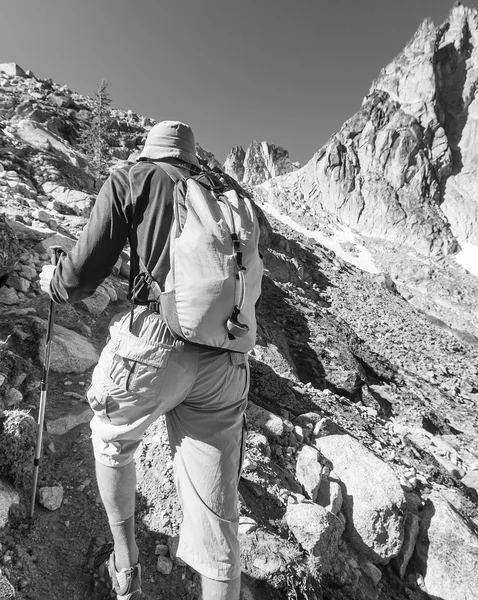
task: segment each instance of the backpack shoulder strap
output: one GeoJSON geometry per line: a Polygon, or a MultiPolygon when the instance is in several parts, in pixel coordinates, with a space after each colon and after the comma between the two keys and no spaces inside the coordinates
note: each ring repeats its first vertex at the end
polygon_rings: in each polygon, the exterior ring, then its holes
{"type": "MultiPolygon", "coordinates": [[[[142,258],[139,254],[137,248],[130,243],[131,261],[129,283],[129,292],[131,299],[134,305],[135,297],[142,285],[146,283],[155,299],[158,300],[161,294],[161,290],[160,286],[148,270],[142,258]]],[[[162,163],[150,162],[163,171],[174,182],[174,213],[176,219],[177,217],[177,184],[187,178],[181,172],[180,168],[168,163],[162,163]]],[[[131,167],[128,173],[129,187],[133,212],[131,220],[130,229],[133,230],[137,227],[137,221],[139,212],[137,202],[137,196],[134,190],[132,173],[138,163],[131,167]]]]}

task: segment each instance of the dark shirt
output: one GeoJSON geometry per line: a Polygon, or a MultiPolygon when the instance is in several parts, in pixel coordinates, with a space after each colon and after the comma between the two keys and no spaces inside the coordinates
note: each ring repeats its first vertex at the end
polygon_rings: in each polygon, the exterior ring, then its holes
{"type": "MultiPolygon", "coordinates": [[[[139,162],[134,165],[122,168],[113,172],[100,190],[88,222],[77,243],[69,253],[61,257],[52,279],[50,288],[53,300],[58,303],[73,303],[92,295],[96,289],[111,273],[127,241],[138,253],[151,275],[162,285],[169,269],[169,248],[168,239],[173,213],[173,194],[174,184],[168,174],[151,162],[139,162]],[[131,195],[128,174],[131,169],[134,195],[134,209],[131,195]]],[[[166,162],[179,168],[173,170],[180,176],[198,172],[195,168],[175,159],[166,159],[166,162]]],[[[147,301],[147,290],[143,289],[139,296],[140,301],[147,301]]],[[[132,260],[133,269],[137,268],[132,260]]]]}

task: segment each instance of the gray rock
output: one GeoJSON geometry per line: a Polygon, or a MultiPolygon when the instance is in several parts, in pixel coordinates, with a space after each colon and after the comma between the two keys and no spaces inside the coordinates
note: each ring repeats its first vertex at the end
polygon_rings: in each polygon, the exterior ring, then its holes
{"type": "Polygon", "coordinates": [[[252,427],[256,427],[262,430],[266,435],[277,438],[284,436],[284,424],[283,419],[271,412],[258,406],[251,402],[249,402],[246,410],[248,421],[252,427]]]}
{"type": "Polygon", "coordinates": [[[323,468],[319,461],[319,452],[310,446],[304,445],[299,451],[297,455],[296,472],[296,478],[303,487],[308,498],[315,502],[324,476],[323,468]]]}
{"type": "Polygon", "coordinates": [[[17,77],[26,78],[27,76],[24,70],[20,66],[13,62],[8,63],[0,63],[0,71],[12,77],[17,77]]]}
{"type": "Polygon", "coordinates": [[[25,293],[30,289],[30,281],[14,273],[14,274],[9,275],[8,280],[7,278],[6,284],[16,290],[25,293]]]}
{"type": "Polygon", "coordinates": [[[391,468],[349,435],[330,435],[316,440],[316,445],[320,452],[333,463],[332,476],[336,475],[340,479],[343,495],[343,510],[347,520],[346,531],[347,539],[356,550],[371,562],[386,564],[391,558],[399,553],[403,543],[406,506],[406,500],[399,482],[391,468]]]}
{"type": "Polygon", "coordinates": [[[478,471],[474,470],[469,470],[460,481],[466,486],[475,489],[478,493],[478,471]]]}
{"type": "Polygon", "coordinates": [[[404,579],[409,562],[415,549],[415,545],[418,537],[420,524],[420,519],[418,515],[411,513],[407,513],[405,523],[405,532],[403,544],[399,554],[392,559],[392,563],[402,579],[404,579]]]}
{"type": "Polygon", "coordinates": [[[160,555],[158,557],[157,555],[156,567],[156,571],[164,575],[169,575],[171,572],[173,568],[173,563],[171,559],[166,556],[160,555]]]}
{"type": "Polygon", "coordinates": [[[92,414],[90,408],[86,408],[80,412],[71,412],[66,415],[54,420],[46,420],[46,426],[48,433],[56,435],[63,435],[79,425],[87,423],[91,420],[92,414]]]}
{"type": "Polygon", "coordinates": [[[9,305],[9,306],[19,304],[20,300],[17,293],[13,288],[5,286],[1,286],[0,289],[0,304],[9,305]]]}
{"type": "Polygon", "coordinates": [[[419,571],[423,577],[427,592],[430,596],[450,600],[462,600],[466,598],[475,598],[478,587],[478,539],[476,533],[476,529],[469,520],[464,517],[437,491],[433,491],[420,515],[422,519],[415,554],[419,571]]]}
{"type": "Polygon", "coordinates": [[[39,488],[38,494],[39,502],[41,505],[51,511],[54,511],[59,509],[63,501],[63,489],[61,485],[55,486],[47,486],[39,488]]]}
{"type": "Polygon", "coordinates": [[[319,438],[331,435],[341,435],[345,432],[333,421],[329,417],[324,417],[318,422],[314,425],[313,434],[314,438],[319,438]]]}
{"type": "MultiPolygon", "coordinates": [[[[51,348],[51,370],[61,373],[82,373],[97,363],[99,355],[94,346],[81,335],[58,325],[55,325],[51,348]]],[[[39,346],[39,357],[41,362],[44,363],[45,353],[45,342],[43,341],[39,346]]],[[[46,322],[34,317],[37,322],[43,324],[46,338],[46,322]]]]}
{"type": "Polygon", "coordinates": [[[34,249],[37,253],[41,254],[45,253],[49,253],[51,246],[59,246],[66,252],[72,249],[76,243],[76,240],[61,234],[54,234],[50,235],[35,246],[34,249]]]}
{"type": "Polygon", "coordinates": [[[77,190],[73,190],[64,186],[58,185],[58,182],[44,182],[43,187],[45,193],[50,195],[59,204],[58,206],[64,205],[70,209],[76,214],[80,216],[89,217],[92,208],[94,204],[95,198],[88,193],[77,190]]]}
{"type": "Polygon", "coordinates": [[[327,477],[324,477],[321,483],[316,500],[317,503],[336,515],[338,515],[342,508],[343,502],[342,489],[339,482],[327,477]]]}
{"type": "Polygon", "coordinates": [[[323,573],[329,572],[333,566],[334,556],[338,551],[338,545],[344,529],[342,521],[324,508],[312,502],[291,502],[287,505],[286,520],[289,527],[297,540],[303,548],[318,558],[323,573]]]}
{"type": "Polygon", "coordinates": [[[105,290],[101,288],[97,288],[93,295],[81,301],[91,314],[96,315],[102,314],[110,302],[111,299],[109,294],[107,294],[105,290]]]}

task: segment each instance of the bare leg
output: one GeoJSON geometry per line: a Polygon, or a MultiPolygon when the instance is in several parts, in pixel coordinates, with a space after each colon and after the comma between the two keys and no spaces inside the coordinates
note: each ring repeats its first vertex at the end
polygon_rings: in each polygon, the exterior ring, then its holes
{"type": "Polygon", "coordinates": [[[131,462],[123,467],[115,468],[106,466],[96,461],[96,472],[99,491],[107,514],[115,546],[115,565],[117,570],[133,566],[138,562],[139,554],[135,539],[134,528],[134,518],[136,475],[135,463],[131,462]]]}
{"type": "Polygon", "coordinates": [[[203,600],[239,600],[241,583],[241,576],[233,580],[225,581],[221,581],[210,579],[202,575],[202,596],[203,600]]]}

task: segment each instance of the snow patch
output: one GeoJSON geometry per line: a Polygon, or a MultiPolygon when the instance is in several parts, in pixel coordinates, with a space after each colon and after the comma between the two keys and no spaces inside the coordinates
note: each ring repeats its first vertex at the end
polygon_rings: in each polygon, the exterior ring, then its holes
{"type": "Polygon", "coordinates": [[[478,277],[478,246],[459,240],[460,245],[462,249],[456,256],[455,258],[458,263],[471,274],[478,277]]]}
{"type": "Polygon", "coordinates": [[[258,203],[262,209],[274,217],[302,234],[315,240],[332,251],[345,261],[364,271],[371,273],[378,273],[381,271],[376,267],[371,254],[357,239],[357,237],[351,230],[344,226],[340,226],[334,231],[332,235],[327,235],[320,231],[311,231],[300,225],[287,216],[280,213],[274,206],[269,203],[258,203]],[[343,247],[343,244],[350,244],[354,244],[354,249],[350,251],[343,247]]]}

